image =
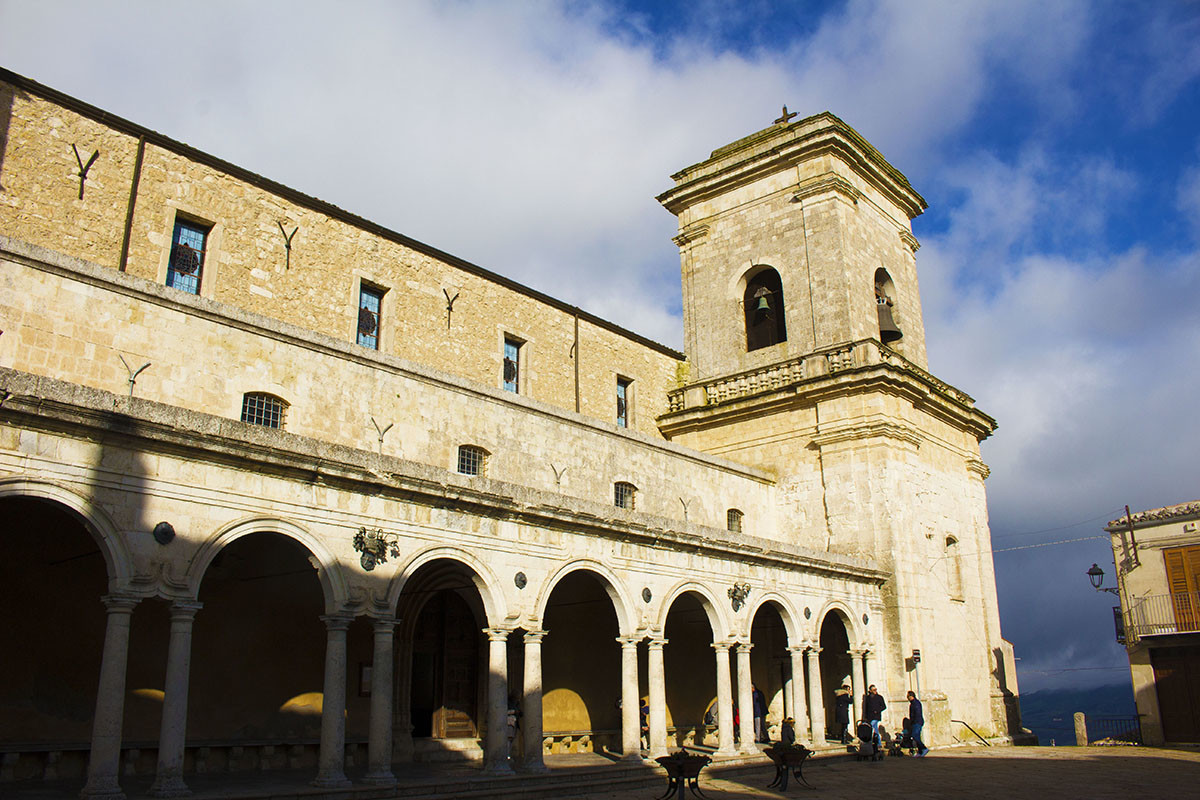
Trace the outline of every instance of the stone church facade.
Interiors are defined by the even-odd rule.
[[[755,752],[750,706],[753,685],[766,695],[770,729],[792,715],[804,740],[821,745],[834,736],[833,690],[877,684],[897,730],[909,688],[926,699],[928,739],[937,746],[974,730],[1000,740],[1020,733],[1011,647],[1001,638],[979,445],[996,427],[967,395],[928,374],[911,221],[926,205],[901,174],[844,122],[828,114],[775,124],[678,173],[659,201],[679,218],[686,356],[562,302],[5,70],[0,72],[0,546],[4,559],[5,658],[0,665],[0,781],[78,776],[85,797],[121,797],[121,776],[153,773],[158,796],[184,795],[188,773],[288,767],[313,770],[318,786],[392,782],[393,762],[477,757],[487,771],[542,770],[547,753],[603,750],[632,760],[680,745],[712,747],[720,757]],[[648,704],[644,742],[639,704]]]

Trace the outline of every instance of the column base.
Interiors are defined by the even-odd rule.
[[[352,786],[351,781],[342,773],[326,775],[318,775],[311,783],[312,786],[320,788],[348,788]]]
[[[738,750],[732,746],[728,748],[720,748],[715,751],[715,755],[730,757],[738,755]]]
[[[483,768],[483,773],[490,775],[509,775],[514,774],[514,770],[510,764],[506,762],[497,763],[488,765]]]
[[[624,754],[620,759],[621,761],[638,762],[644,761],[641,751],[639,750],[635,752]]]
[[[549,769],[541,759],[533,762],[527,762],[521,765],[521,771],[525,773],[531,773],[536,774],[549,772]]]
[[[80,797],[84,800],[126,800],[126,796],[120,787],[116,777],[105,777],[96,779],[90,779],[80,793]]]
[[[362,779],[363,783],[381,786],[389,786],[397,784],[397,780],[390,770],[369,772]]]
[[[180,776],[172,776],[168,778],[157,779],[151,788],[150,795],[157,798],[168,798],[185,797],[190,796],[192,792]]]

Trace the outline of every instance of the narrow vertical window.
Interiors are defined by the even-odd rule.
[[[504,390],[519,394],[520,378],[520,358],[521,342],[506,337],[504,341],[503,376]]]
[[[732,508],[727,510],[727,529],[732,532],[738,533],[742,532],[744,515],[739,509]]]
[[[632,510],[634,509],[635,503],[636,488],[633,484],[626,482],[618,482],[614,484],[614,502],[617,507]]]
[[[963,599],[963,577],[961,559],[958,540],[952,536],[947,536],[945,540],[945,555],[947,563],[947,586],[950,597],[954,599]]]
[[[362,283],[360,291],[357,326],[357,343],[365,347],[379,350],[379,336],[381,324],[381,312],[383,291]]]
[[[630,389],[632,381],[628,379],[618,378],[617,381],[616,404],[616,420],[619,427],[625,428],[629,427],[629,403]]]
[[[182,220],[177,218],[173,234],[166,281],[166,285],[198,296],[204,266],[207,237],[210,229],[195,223]]]

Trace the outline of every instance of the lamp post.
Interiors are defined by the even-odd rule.
[[[1086,573],[1094,589],[1116,595],[1120,593],[1119,587],[1102,587],[1105,572],[1095,562]]]

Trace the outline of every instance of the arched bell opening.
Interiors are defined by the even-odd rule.
[[[849,637],[845,623],[836,611],[832,611],[825,616],[821,626],[819,645],[821,649],[819,658],[823,700],[826,717],[826,735],[830,738],[837,738],[840,733],[840,726],[835,723],[836,706],[835,695],[841,686],[852,686],[852,661],[849,651]],[[855,721],[855,699],[852,692],[849,719],[851,727]],[[859,691],[856,686],[853,691]]]
[[[885,269],[880,268],[875,271],[874,282],[874,293],[877,312],[880,341],[885,344],[891,344],[901,339],[903,334],[897,323],[897,297],[894,283]]]
[[[0,630],[0,708],[0,750],[16,744],[35,745],[42,751],[64,749],[57,766],[60,778],[83,776],[87,751],[70,752],[65,746],[89,741],[91,733],[106,625],[106,611],[101,599],[107,592],[108,578],[104,556],[81,518],[66,506],[40,498],[9,496],[0,499],[0,561],[10,566],[0,584],[0,602],[6,610],[6,623]],[[16,778],[42,776],[20,772],[31,765],[20,760],[13,765]]]
[[[621,714],[617,701],[621,698],[621,649],[617,614],[603,578],[588,570],[582,569],[564,576],[554,586],[545,609],[542,625],[547,634],[542,646],[543,726],[544,735],[555,739],[560,747],[566,736],[571,736],[570,750],[578,750],[579,737],[587,733],[589,744],[585,749],[600,751],[602,744],[617,753],[620,749]],[[520,677],[523,669],[509,673]]]
[[[743,294],[743,303],[747,351],[753,351],[783,342],[787,339],[783,290],[779,273],[771,267],[761,266],[747,275],[746,285]]]
[[[707,599],[694,592],[684,592],[673,601],[667,614],[663,633],[667,641],[664,652],[664,671],[666,678],[666,695],[668,742],[679,747],[705,744],[706,729],[705,715],[717,693],[716,667],[712,647],[714,640],[710,611],[706,607]]]
[[[480,756],[479,741],[486,731],[487,643],[483,629],[488,625],[483,601],[476,584],[478,577],[469,566],[449,558],[438,558],[422,565],[405,583],[398,599],[396,615],[400,619],[397,678],[398,694],[396,735],[400,752],[411,751],[411,757],[418,760],[437,759],[440,753],[453,751],[463,755]]]
[[[193,628],[187,739],[232,744],[273,740],[282,743],[313,742],[319,738],[323,700],[326,627],[321,619],[326,601],[311,552],[302,543],[282,533],[263,531],[244,535],[225,545],[206,568],[197,598],[203,605],[196,615]],[[263,763],[257,748],[229,748],[213,749],[214,757],[224,753],[230,762],[208,766],[227,770],[280,768],[288,761],[281,751],[278,763]],[[365,710],[354,702],[356,693],[348,692],[347,736],[352,738],[362,729]],[[311,767],[316,755],[315,748],[306,749],[304,767]],[[358,656],[348,647],[348,661],[356,665]]]
[[[762,741],[768,738],[777,739],[778,728],[785,715],[785,685],[791,692],[803,682],[803,675],[794,683],[791,678],[791,660],[788,651],[788,634],[779,608],[774,602],[766,602],[756,611],[751,628],[751,675],[753,686],[761,693],[766,712],[763,722],[763,731],[756,731]]]

